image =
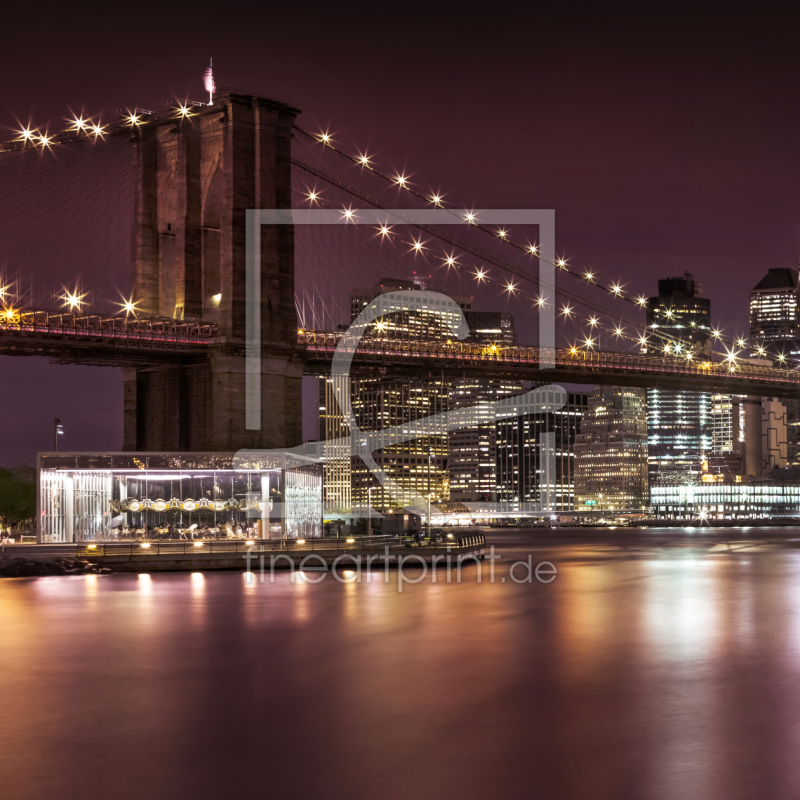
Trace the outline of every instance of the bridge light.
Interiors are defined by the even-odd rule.
[[[83,298],[85,294],[79,294],[76,292],[65,291],[65,294],[60,297],[66,307],[68,307],[70,310],[79,309],[83,303]]]
[[[762,347],[764,346],[758,346],[756,352],[760,355],[764,355],[766,354],[766,350]]]
[[[585,279],[589,282],[593,282],[594,278],[594,276],[592,272],[588,271],[584,274]],[[561,266],[560,262],[558,266]]]
[[[185,118],[191,116],[192,116],[191,111],[188,104],[179,104],[177,111],[180,116]]]
[[[102,125],[92,124],[92,133],[94,134],[95,138],[104,136],[105,132]]]
[[[786,359],[784,354],[782,353],[780,354],[778,354],[778,359],[781,363],[785,362]]]
[[[449,267],[458,266],[457,261],[455,257],[451,254],[444,259],[445,264]]]
[[[594,327],[598,325],[598,320],[596,317],[593,317],[589,318],[588,323],[593,327]]]
[[[674,313],[672,309],[666,309],[665,312],[664,312],[668,319],[672,319],[674,317]]]
[[[570,352],[572,355],[576,355],[578,352],[577,348],[574,346],[572,346],[570,350]]]
[[[712,336],[717,339],[719,339],[721,335],[720,331],[718,330],[713,330],[712,332]]]
[[[135,315],[138,309],[137,308],[138,303],[133,301],[132,298],[124,300],[122,303],[116,303],[120,305],[125,312],[127,316],[131,314]]]
[[[412,249],[417,252],[421,252],[424,248],[423,246],[424,244],[421,239],[413,240]]]
[[[621,327],[617,326],[614,332],[615,336],[619,337],[623,335],[623,330]]]
[[[466,212],[464,219],[470,224],[474,224],[476,219],[475,213],[471,212]]]
[[[36,134],[34,130],[30,128],[24,128],[19,131],[22,140],[26,141],[30,141]]]
[[[385,332],[388,328],[388,324],[384,321],[377,321],[375,325],[376,329],[381,332]]]
[[[504,240],[507,240],[508,235],[506,230],[504,229],[499,229],[497,233],[498,237]]]
[[[358,163],[366,167],[371,168],[370,162],[370,158],[365,154],[359,154]]]
[[[572,311],[571,307],[567,306],[569,305],[564,305],[560,313],[562,313],[567,319],[571,315]]]
[[[537,296],[536,303],[539,308],[547,306],[546,305],[546,300],[545,298],[541,296]]]
[[[408,188],[407,185],[407,179],[403,174],[397,175],[394,179],[395,183],[404,188]]]
[[[475,275],[476,279],[480,282],[486,280],[486,271],[480,268],[476,270]]]
[[[81,132],[88,128],[91,121],[85,120],[81,117],[76,117],[71,121],[73,126],[71,130],[77,132]]]
[[[389,226],[387,225],[382,225],[379,229],[380,234],[384,237],[390,234],[391,230]]]
[[[52,143],[53,137],[49,137],[45,134],[40,134],[38,138],[38,143],[43,147],[50,147]]]
[[[693,358],[693,354],[691,351],[687,351],[686,355],[687,361],[691,361]]]
[[[130,112],[125,118],[125,124],[132,126],[139,126],[141,123],[141,117],[134,112]]]
[[[324,144],[329,145],[331,141],[331,138],[327,132],[322,132],[317,135],[318,140]]]
[[[431,196],[430,200],[433,204],[437,206],[441,206],[442,204],[442,196],[438,195],[439,194],[435,194]]]
[[[647,300],[644,296],[639,296],[636,300],[637,304],[643,307],[647,304]]]
[[[343,215],[347,220],[351,220],[353,218],[354,214],[351,207],[349,207],[345,209],[344,208]]]
[[[620,296],[622,292],[622,288],[620,284],[615,284],[611,286],[611,290],[616,296]]]
[[[308,201],[313,203],[318,201],[319,196],[316,189],[312,189],[312,190],[308,192],[306,196]]]
[[[594,344],[594,340],[589,337],[586,337],[585,342],[586,346],[590,348],[593,348]]]
[[[529,244],[527,248],[528,252],[533,255],[537,255],[538,251],[537,246],[533,244]]]
[[[744,348],[746,347],[746,343],[744,339],[740,336],[737,340],[737,346]]]
[[[671,347],[669,343],[667,343],[664,347],[664,352],[668,354],[669,353],[671,352]]]
[[[648,345],[648,341],[646,337],[642,336],[641,338],[640,336],[639,342],[642,347],[644,347]]]
[[[512,294],[514,293],[516,289],[516,285],[512,282],[508,282],[505,291]]]

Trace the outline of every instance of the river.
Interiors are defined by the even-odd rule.
[[[787,530],[675,531],[501,530],[486,533],[499,558],[492,581],[484,562],[480,583],[475,565],[436,581],[410,569],[400,592],[396,572],[343,576],[349,583],[318,575],[261,577],[233,572],[0,579],[0,795],[8,799],[292,797],[309,798],[704,798],[800,798],[800,532]],[[507,567],[530,556],[532,566],[550,561],[540,582],[520,563],[510,581]]]

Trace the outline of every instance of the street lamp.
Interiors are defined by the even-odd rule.
[[[59,418],[54,418],[54,451],[58,453],[58,436],[64,434],[63,426]]]
[[[372,535],[371,514],[371,493],[374,487],[370,486],[368,489],[368,512],[367,531],[367,535],[370,536]]]
[[[428,539],[430,542],[431,534],[431,464],[432,448],[429,446],[427,479],[427,493],[428,497],[427,510],[427,525]]]

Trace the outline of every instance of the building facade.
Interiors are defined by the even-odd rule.
[[[789,362],[800,365],[800,312],[798,308],[798,270],[791,268],[771,268],[750,293],[750,335],[753,343],[764,348],[769,356],[780,363]],[[787,465],[800,465],[800,402],[795,399],[784,399],[787,426],[786,457]]]
[[[581,423],[581,430],[575,440],[575,509],[593,505],[603,509],[641,508],[648,504],[648,456],[646,399],[644,390],[621,387],[596,387],[588,397],[588,407]]]
[[[753,343],[765,347],[782,343],[788,343],[798,338],[799,333],[798,306],[798,270],[791,268],[771,268],[750,293],[750,337]]]
[[[587,394],[569,393],[565,404],[560,408],[501,419],[496,422],[497,473],[497,499],[508,511],[523,506],[528,509],[535,508],[541,511],[569,511],[575,508],[575,446],[588,405]]]
[[[800,483],[759,482],[750,484],[745,483],[725,484],[702,484],[694,486],[660,486],[651,488],[652,511],[660,518],[701,524],[707,520],[760,519],[784,516],[798,516],[800,512]]]
[[[704,459],[712,449],[712,399],[709,393],[678,390],[647,389],[649,482],[651,486],[663,482],[683,482],[699,479]],[[689,272],[681,276],[658,280],[658,296],[649,298],[647,308],[648,333],[658,349],[670,352],[693,352],[699,354],[708,349],[711,332],[710,300],[704,296],[700,285]]]
[[[478,426],[450,431],[449,436],[449,454],[450,500],[459,503],[492,503],[498,500],[498,423],[495,419],[494,411],[481,405],[495,402],[499,399],[519,392],[522,387],[520,382],[493,380],[470,379],[453,381],[449,396],[449,410],[477,407],[475,413],[480,421]]]

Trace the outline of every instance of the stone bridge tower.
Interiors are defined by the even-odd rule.
[[[297,323],[294,296],[294,232],[292,226],[263,226],[261,230],[261,429],[248,429],[245,420],[245,318],[246,210],[291,207],[291,137],[297,109],[267,98],[230,92],[218,97],[212,106],[194,106],[187,117],[143,123],[136,135],[137,189],[133,241],[134,270],[133,297],[140,315],[154,315],[186,321],[214,322],[220,330],[219,342],[202,361],[124,370],[125,416],[124,449],[158,451],[232,451],[241,448],[291,447],[302,442],[301,417],[302,362],[296,346]]]

